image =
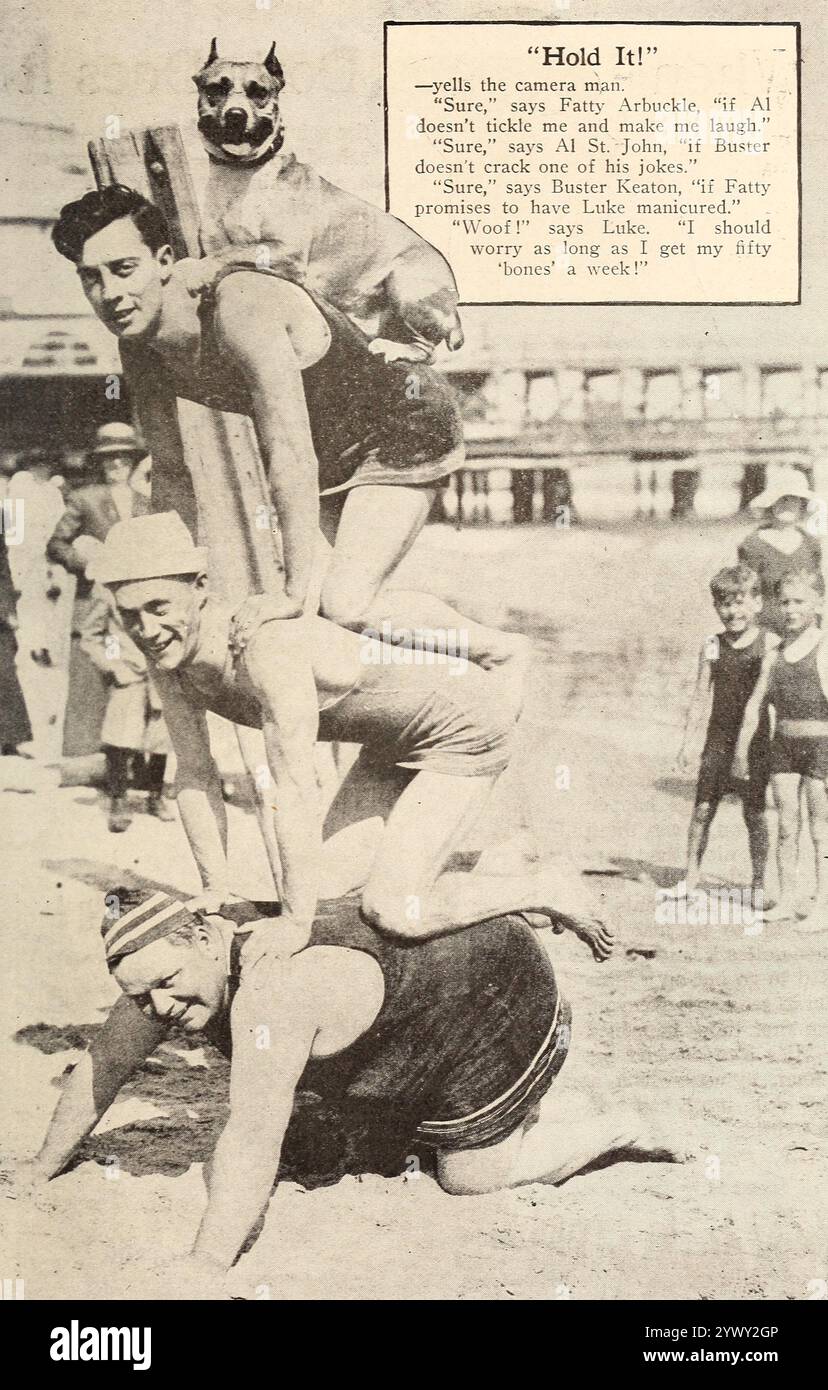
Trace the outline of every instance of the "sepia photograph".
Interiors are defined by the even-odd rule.
[[[634,1305],[637,1366],[659,1360],[784,1363],[775,1306],[828,1300],[828,1056],[828,650],[823,641],[828,540],[828,205],[823,195],[825,17],[815,0],[782,15],[768,0],[728,0],[723,11],[676,1],[571,0],[291,6],[272,0],[8,1],[2,31],[0,274],[0,820],[8,907],[0,925],[0,1275],[4,1302],[52,1305],[51,1361],[123,1360],[148,1370],[156,1306],[205,1301],[561,1302]]]

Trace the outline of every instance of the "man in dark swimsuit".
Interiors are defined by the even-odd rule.
[[[118,337],[127,381],[153,461],[152,509],[177,511],[195,533],[195,504],[178,423],[179,398],[250,417],[254,425],[282,535],[287,586],[281,616],[299,615],[306,605],[320,520],[335,548],[321,593],[322,615],[355,630],[392,628],[397,642],[411,641],[416,631],[463,629],[472,661],[488,666],[510,659],[526,639],[495,632],[464,618],[434,596],[387,589],[387,582],[428,518],[436,489],[463,462],[461,421],[451,390],[428,366],[386,362],[370,352],[368,340],[345,316],[298,286],[261,270],[229,267],[209,296],[197,303],[176,271],[167,229],[159,210],[133,190],[114,185],[65,206],[52,234],[57,249],[75,264],[88,300],[105,326]],[[319,493],[328,500],[320,519]]]
[[[501,916],[472,930],[411,946],[378,937],[363,921],[353,899],[326,904],[306,949],[285,962],[249,948],[254,940],[236,929],[262,910],[249,904],[235,918],[196,916],[166,893],[108,894],[102,930],[107,963],[124,994],[67,1081],[38,1157],[16,1175],[23,1191],[60,1173],[81,1141],[117,1096],[122,1085],[164,1038],[171,1025],[205,1036],[231,1055],[230,1114],[212,1157],[207,1208],[189,1261],[175,1271],[176,1296],[217,1295],[217,1289],[265,1208],[290,1144],[294,1102],[299,1092],[312,1092],[322,1112],[320,1133],[341,1135],[341,1170],[401,1172],[414,1147],[434,1150],[438,1183],[449,1193],[474,1194],[534,1182],[558,1183],[604,1155],[620,1149],[637,1158],[678,1160],[676,1151],[644,1135],[641,1119],[621,1109],[563,1124],[548,1092],[570,1046],[570,1010],[558,991],[552,966],[533,932],[515,917]]]

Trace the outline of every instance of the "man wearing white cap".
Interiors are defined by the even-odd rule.
[[[601,961],[612,952],[612,931],[601,922],[578,874],[554,870],[509,876],[443,872],[460,833],[478,812],[510,755],[511,737],[519,709],[511,680],[451,654],[428,665],[399,660],[412,653],[351,632],[317,616],[264,621],[239,654],[230,647],[231,608],[209,596],[204,550],[195,546],[182,520],[170,511],[115,525],[94,563],[94,577],[111,588],[124,628],[149,660],[178,762],[179,809],[213,912],[229,897],[226,814],[207,733],[206,711],[263,731],[272,785],[269,792],[282,867],[283,914],[305,940],[320,896],[332,897],[361,888],[363,915],[381,930],[407,937],[425,937],[462,928],[506,910],[538,911],[578,931]],[[362,753],[338,791],[322,829],[312,754],[317,739],[362,743]]]

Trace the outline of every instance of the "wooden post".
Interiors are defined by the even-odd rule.
[[[254,592],[281,591],[284,587],[280,545],[274,523],[269,489],[251,420],[179,400],[178,412],[185,457],[193,482],[198,511],[198,541],[207,547],[211,589],[225,600],[239,602]],[[174,126],[127,132],[120,138],[90,141],[88,152],[98,187],[120,182],[143,194],[160,208],[168,222],[175,258],[200,257],[200,219],[196,196],[179,129]],[[236,729],[239,745],[250,779],[257,814],[275,883],[280,885],[281,874],[270,812],[256,773],[267,764],[262,736]]]
[[[250,420],[180,401],[179,414],[186,461],[192,475],[199,516],[199,541],[208,547],[212,587],[225,599],[240,601],[250,593],[283,588],[280,546],[272,520],[271,502],[265,473]],[[90,160],[99,186],[118,182],[134,188],[159,206],[167,220],[176,257],[200,257],[199,210],[181,136],[177,127],[162,127],[128,132],[116,139],[102,139],[89,143]]]

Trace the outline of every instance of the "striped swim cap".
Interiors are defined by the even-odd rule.
[[[199,917],[184,906],[181,900],[164,893],[120,887],[110,890],[105,897],[106,908],[101,926],[101,932],[107,963],[110,969],[122,958],[170,934],[179,927],[198,923]]]

